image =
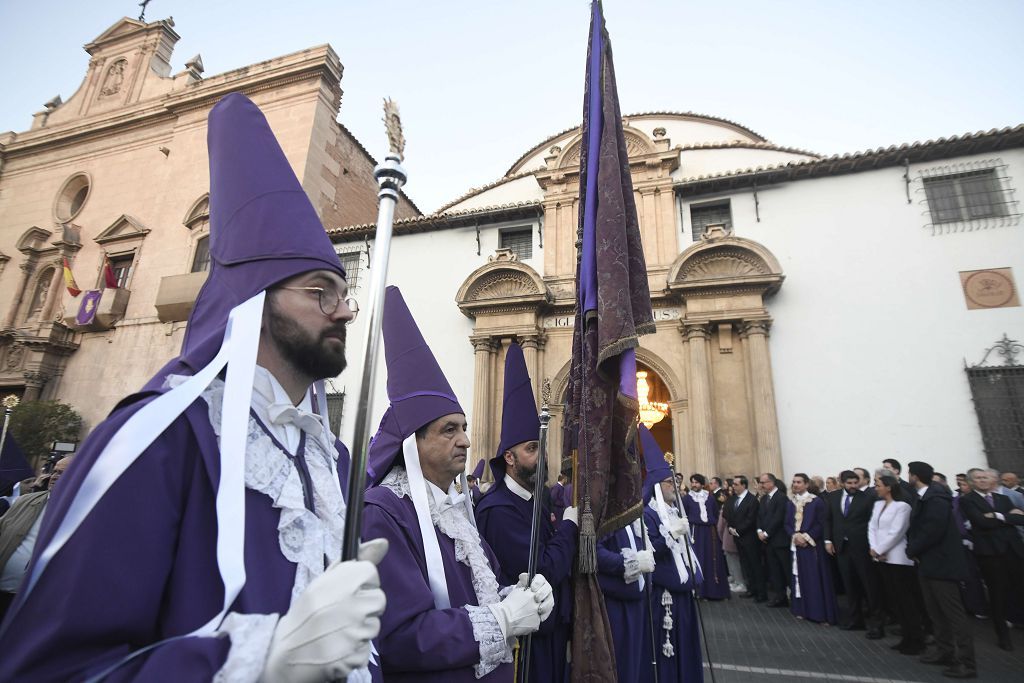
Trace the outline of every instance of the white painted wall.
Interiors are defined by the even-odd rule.
[[[672,173],[673,178],[679,180],[719,174],[760,167],[780,166],[793,162],[811,161],[815,158],[808,155],[773,150],[750,148],[726,148],[722,149],[700,149],[680,151],[680,167]]]
[[[533,175],[523,177],[508,181],[470,197],[450,207],[444,213],[491,207],[522,202],[539,201],[543,200],[543,191]]]

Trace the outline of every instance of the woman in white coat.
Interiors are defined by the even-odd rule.
[[[874,506],[868,529],[870,552],[872,559],[879,564],[888,604],[893,608],[902,629],[902,640],[892,647],[903,654],[916,655],[925,650],[921,616],[921,606],[917,604],[916,569],[912,560],[907,557],[906,551],[911,509],[910,504],[902,499],[903,495],[898,478],[885,471],[876,473],[875,484],[878,499]]]

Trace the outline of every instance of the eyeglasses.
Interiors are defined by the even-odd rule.
[[[355,299],[350,297],[342,299],[340,295],[334,290],[321,287],[315,287],[309,286],[305,287],[283,286],[277,288],[288,290],[316,292],[318,297],[318,303],[321,310],[325,316],[331,316],[336,312],[340,303],[344,302],[346,306],[352,314],[352,318],[346,322],[346,325],[351,324],[358,317],[359,307],[358,303]]]

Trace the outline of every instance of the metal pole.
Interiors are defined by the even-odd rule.
[[[391,150],[384,162],[375,168],[374,175],[379,185],[379,208],[376,228],[374,254],[370,264],[370,282],[368,316],[363,345],[365,357],[357,401],[351,464],[346,501],[346,516],[342,550],[342,561],[357,559],[361,536],[361,521],[364,502],[369,436],[373,431],[371,410],[376,372],[379,357],[383,307],[395,208],[399,197],[399,190],[406,183],[407,175],[401,164],[404,145],[396,106],[389,100],[385,102],[385,119],[388,129]]]
[[[538,454],[533,496],[532,524],[530,542],[530,552],[528,560],[528,587],[532,582],[537,572],[541,544],[540,535],[544,514],[542,501],[547,474],[547,440],[550,417],[548,405],[543,405],[539,416],[540,424]],[[528,634],[523,639],[520,650],[521,673],[520,680],[524,683],[528,683],[529,677],[532,634]]]
[[[3,399],[1,403],[4,409],[4,422],[2,430],[2,434],[0,434],[0,457],[2,457],[3,448],[5,444],[9,424],[9,420],[14,408],[18,406],[20,402],[19,398],[15,394],[10,394]]]

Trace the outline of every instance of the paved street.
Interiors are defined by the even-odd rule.
[[[866,640],[863,631],[851,632],[795,619],[787,609],[770,609],[749,600],[735,598],[724,602],[701,602],[707,642],[715,668],[715,682],[720,683],[797,681],[810,678],[828,681],[926,683],[952,680],[941,676],[942,667],[919,663],[917,659],[894,652],[888,647],[899,640],[896,636],[876,641]],[[975,624],[975,639],[980,681],[1017,682],[1024,681],[1024,631],[1014,630],[1012,635],[1016,648],[1015,652],[1004,652],[996,647],[994,634],[990,622],[977,620]],[[711,678],[705,665],[705,682],[711,683]]]

